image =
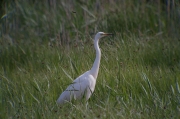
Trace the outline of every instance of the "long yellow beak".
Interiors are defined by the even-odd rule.
[[[102,34],[105,36],[114,35],[112,33],[106,33]]]

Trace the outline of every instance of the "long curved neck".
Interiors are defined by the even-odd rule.
[[[99,43],[98,45],[99,41],[99,39],[96,39],[95,37],[94,43],[94,47],[96,51],[96,56],[92,69],[91,67],[91,72],[94,78],[96,79],[97,78],[99,69],[101,56],[101,51],[99,47]]]

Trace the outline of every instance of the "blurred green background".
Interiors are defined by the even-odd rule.
[[[99,0],[43,0],[39,1],[33,0],[1,0],[0,3],[0,90],[0,118],[4,119],[9,118],[71,118],[153,118],[178,118],[180,115],[180,90],[179,86],[180,72],[180,4],[179,0]],[[86,107],[83,101],[77,101],[60,106],[56,104],[57,98],[67,86],[78,76],[91,68],[95,58],[95,53],[93,45],[93,39],[95,34],[100,31],[114,33],[114,36],[102,39],[100,43],[102,54],[100,69],[95,91],[89,101],[88,107]]]

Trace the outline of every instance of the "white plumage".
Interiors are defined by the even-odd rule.
[[[83,74],[74,80],[72,84],[70,84],[67,88],[60,96],[57,101],[58,104],[62,104],[66,102],[67,101],[71,101],[73,99],[82,99],[82,97],[85,97],[87,101],[88,100],[94,91],[96,83],[96,81],[98,74],[100,62],[101,56],[101,52],[98,45],[99,39],[105,36],[112,35],[111,33],[98,32],[95,36],[94,43],[94,47],[96,51],[96,58],[94,62],[93,67],[88,71]]]

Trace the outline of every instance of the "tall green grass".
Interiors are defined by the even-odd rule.
[[[179,19],[179,2],[176,2],[176,6],[172,8],[171,12],[167,12],[167,10],[162,8],[167,4],[152,2],[143,2],[127,0],[123,2],[117,1],[112,2],[104,1],[96,1],[82,2],[78,1],[74,2],[62,0],[63,1],[56,1],[57,3],[53,6],[49,5],[47,1],[32,2],[28,1],[20,0],[15,2],[6,2],[10,4],[9,5],[1,20],[2,26],[1,34],[5,33],[4,34],[8,33],[9,37],[15,42],[26,41],[25,43],[34,42],[44,42],[54,38],[57,43],[62,45],[71,43],[75,41],[77,42],[86,36],[82,34],[90,34],[94,33],[98,31],[107,31],[116,33],[127,34],[132,33],[140,36],[147,35],[162,35],[174,37],[179,37],[179,27],[180,23],[178,19]]]
[[[45,45],[39,46],[32,50],[31,47],[20,46],[9,49],[5,49],[2,53],[5,60],[1,60],[1,100],[1,112],[0,117],[5,118],[59,118],[76,117],[85,118],[83,117],[92,118],[98,117],[105,118],[177,118],[179,115],[179,83],[180,73],[179,56],[178,52],[180,51],[178,40],[166,39],[162,40],[156,37],[146,40],[131,36],[124,39],[117,35],[113,38],[101,39],[100,44],[102,51],[102,57],[100,70],[95,91],[88,103],[88,110],[83,102],[77,102],[60,107],[57,106],[55,102],[59,95],[72,81],[75,78],[82,73],[91,68],[95,55],[92,45],[85,45],[76,47],[72,46],[69,50],[64,48],[54,47],[49,47]],[[17,58],[14,60],[11,58]]]
[[[179,85],[180,71],[180,43],[177,32],[179,32],[178,25],[174,27],[175,32],[169,35],[167,20],[163,11],[160,15],[154,4],[141,4],[127,0],[126,2],[108,3],[106,0],[99,8],[95,5],[101,4],[92,1],[85,3],[77,1],[71,4],[66,1],[62,1],[57,5],[56,10],[37,4],[31,4],[24,1],[16,3],[18,7],[17,18],[21,21],[20,28],[15,32],[11,32],[1,37],[0,40],[1,45],[0,50],[0,118],[96,118],[178,118],[180,113],[180,89]],[[65,88],[78,76],[91,68],[95,58],[95,54],[92,39],[94,35],[90,34],[99,31],[115,32],[114,36],[106,38],[100,40],[100,45],[102,52],[102,56],[100,69],[95,90],[88,103],[82,100],[60,106],[56,105],[56,100]],[[175,20],[171,20],[172,24],[175,24]],[[73,7],[66,6],[73,5]]]

